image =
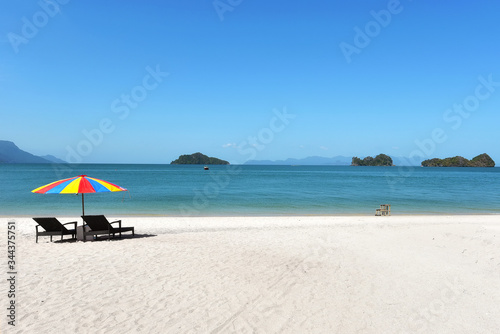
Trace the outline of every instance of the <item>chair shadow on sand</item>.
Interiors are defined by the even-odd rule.
[[[137,234],[137,232],[134,236],[130,235],[122,235],[122,237],[120,238],[116,237],[116,238],[107,239],[109,238],[106,236],[99,236],[95,238],[93,238],[93,240],[88,239],[87,241],[122,241],[126,239],[138,239],[155,237],[158,235],[154,234]]]
[[[108,239],[107,236],[102,236],[95,238],[91,238],[87,239],[88,242],[107,241],[122,241],[126,239],[141,239],[146,238],[157,237],[157,235],[155,234],[137,234],[136,232],[135,236],[129,235],[123,236],[120,238],[114,238]],[[82,242],[84,241],[80,240],[72,238],[72,239],[55,240],[51,243],[58,244]]]

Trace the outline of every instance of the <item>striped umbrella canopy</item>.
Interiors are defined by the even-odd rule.
[[[78,176],[53,182],[32,190],[33,193],[52,194],[50,193],[59,194],[82,194],[82,215],[84,215],[84,194],[87,193],[110,192],[127,191],[127,189],[106,181],[89,177],[85,175],[80,175]]]

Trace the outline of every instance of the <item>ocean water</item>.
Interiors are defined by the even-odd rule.
[[[54,181],[83,174],[108,181],[127,188],[128,192],[85,194],[85,214],[125,215],[214,216],[223,215],[283,215],[362,214],[373,215],[380,204],[391,204],[392,214],[459,214],[500,213],[500,168],[445,168],[389,167],[311,166],[249,166],[245,165],[213,166],[207,171],[198,165],[86,164],[71,165],[17,164],[0,164],[0,216],[26,215],[33,216],[81,215],[81,195],[55,194],[33,194],[31,190]]]

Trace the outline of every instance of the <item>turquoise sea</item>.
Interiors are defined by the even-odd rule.
[[[500,168],[445,168],[389,167],[313,166],[253,166],[247,165],[211,166],[208,171],[197,165],[88,164],[69,165],[31,164],[1,164],[0,169],[0,216],[26,215],[31,216],[64,215],[81,215],[81,195],[47,194],[33,194],[31,190],[54,181],[83,174],[108,181],[127,188],[129,192],[85,194],[85,214],[124,215],[213,216],[222,215],[274,215],[373,214],[380,204],[391,204],[393,214],[459,214],[500,213]]]

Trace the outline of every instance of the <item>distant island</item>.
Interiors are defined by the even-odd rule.
[[[495,162],[488,154],[484,153],[474,157],[471,161],[465,158],[460,156],[450,157],[443,159],[435,158],[422,161],[421,165],[424,167],[495,167]]]
[[[353,157],[352,159],[351,166],[393,166],[393,163],[392,158],[387,155],[383,154],[379,154],[374,158],[370,156],[368,156],[363,159],[361,159],[357,157]]]
[[[0,140],[0,163],[66,163],[66,162],[55,157],[50,155],[41,156],[37,156],[22,150],[17,147],[13,142],[4,140]]]
[[[203,154],[198,152],[190,155],[183,155],[179,156],[179,158],[171,162],[171,164],[189,164],[210,165],[229,165],[229,162],[227,161],[212,157],[209,157]]]

